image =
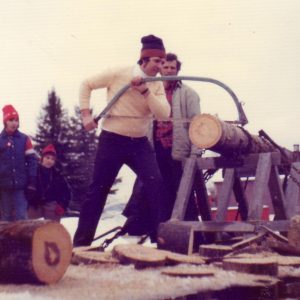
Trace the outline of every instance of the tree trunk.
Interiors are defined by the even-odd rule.
[[[223,154],[231,154],[235,151],[244,154],[254,153],[273,152],[278,151],[271,143],[261,137],[249,134],[246,130],[240,127],[220,120],[216,117],[209,114],[202,114],[195,116],[190,125],[189,131],[189,135],[192,142],[194,144],[200,148],[207,149]]]
[[[7,222],[0,222],[0,281],[4,282],[19,283],[39,283],[48,284],[56,282],[61,279],[70,263],[72,251],[72,246],[71,239],[69,234],[62,225],[56,222],[43,220],[25,220],[27,221]]]

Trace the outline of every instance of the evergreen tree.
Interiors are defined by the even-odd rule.
[[[75,107],[75,116],[71,117],[70,120],[68,133],[70,148],[68,153],[67,158],[69,162],[67,169],[68,176],[69,182],[72,187],[73,192],[74,196],[74,206],[78,206],[85,200],[89,185],[91,181],[93,171],[98,139],[97,140],[96,130],[94,130],[87,132],[83,127],[80,117],[80,112],[79,107]]]
[[[38,118],[38,124],[36,133],[33,139],[37,153],[40,153],[43,148],[50,143],[53,144],[56,149],[58,154],[57,159],[57,165],[64,175],[66,166],[68,162],[67,159],[67,155],[69,146],[67,138],[68,128],[69,119],[66,111],[62,108],[61,99],[57,95],[53,88],[48,94],[47,102],[43,107]]]
[[[48,95],[47,103],[42,108],[38,121],[36,135],[32,138],[35,143],[35,148],[39,154],[43,148],[50,143],[54,145],[57,151],[57,166],[62,174],[67,180],[70,186],[73,196],[72,202],[70,203],[71,209],[79,209],[82,202],[85,200],[92,176],[98,140],[95,130],[87,132],[83,127],[80,117],[80,112],[79,107],[75,107],[75,115],[69,118],[66,112],[62,107],[62,104],[54,89]],[[110,193],[115,193],[117,189],[113,188]],[[122,180],[116,179],[115,184]]]

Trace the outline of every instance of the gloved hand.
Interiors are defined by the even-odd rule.
[[[36,191],[35,187],[31,186],[28,186],[25,190],[25,196],[27,200],[29,205],[34,206],[36,208],[38,205],[38,201],[36,193]]]
[[[57,203],[55,209],[55,214],[58,216],[63,216],[65,212],[65,210],[61,205]]]

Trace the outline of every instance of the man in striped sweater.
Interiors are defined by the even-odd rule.
[[[83,246],[91,244],[110,189],[119,171],[124,164],[128,165],[142,181],[148,195],[149,213],[152,217],[154,230],[150,233],[153,242],[156,238],[156,231],[159,223],[165,220],[162,211],[165,197],[163,183],[155,157],[154,151],[147,137],[148,128],[153,117],[159,120],[167,120],[170,114],[170,106],[166,98],[163,84],[159,81],[144,83],[143,78],[151,76],[156,76],[160,69],[162,60],[165,56],[164,42],[153,34],[142,38],[142,47],[138,64],[129,67],[109,69],[84,81],[81,86],[80,93],[80,105],[82,122],[86,130],[91,130],[97,127],[90,112],[90,95],[93,90],[101,88],[107,88],[107,99],[109,100],[126,84],[131,83],[131,88],[125,92],[109,111],[109,118],[104,118],[101,125],[101,130],[94,169],[93,180],[89,190],[88,198],[82,206],[78,225],[74,238],[74,246]]]

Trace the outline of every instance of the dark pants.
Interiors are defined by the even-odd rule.
[[[163,214],[165,219],[169,219],[171,216],[183,172],[182,163],[179,161],[173,159],[171,153],[171,148],[163,148],[160,143],[155,144],[156,157],[166,190],[166,200],[162,209]],[[129,234],[136,235],[134,234],[140,235],[148,232],[151,228],[150,217],[148,213],[148,206],[147,195],[142,181],[138,177],[134,185],[133,191],[128,203],[122,214],[128,218],[127,226]],[[184,220],[198,220],[198,215],[199,215],[195,199],[194,191],[192,191],[185,216]]]
[[[146,137],[138,138],[132,138],[112,133],[103,130],[100,135],[98,149],[95,162],[93,180],[89,190],[88,200],[84,202],[80,212],[80,216],[78,226],[74,238],[74,246],[83,246],[91,244],[109,192],[119,171],[124,164],[128,165],[142,181],[146,192],[149,210],[148,213],[151,217],[153,231],[151,233],[153,238],[155,237],[157,228],[160,222],[165,221],[164,217],[161,213],[161,206],[164,206],[163,201],[165,201],[163,183],[156,160],[154,151]]]

